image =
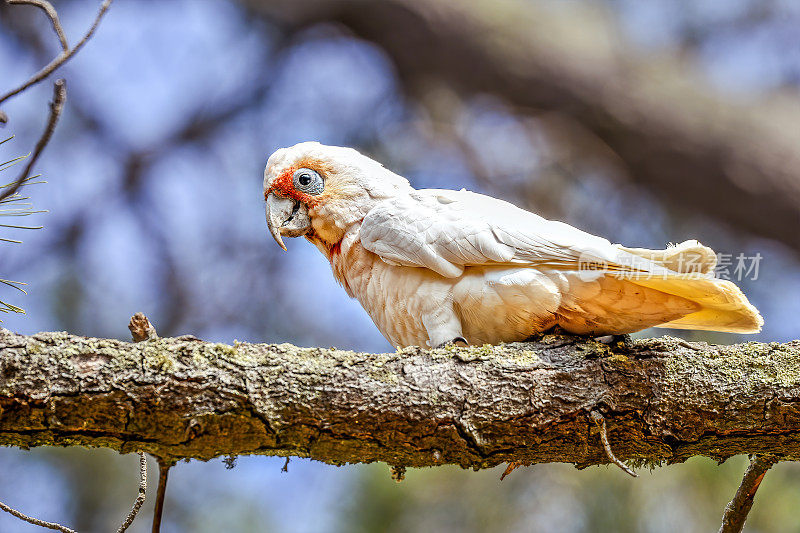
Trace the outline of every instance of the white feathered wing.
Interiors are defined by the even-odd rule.
[[[728,281],[712,278],[717,257],[712,250],[693,240],[664,250],[651,250],[626,248],[557,221],[551,221],[501,200],[463,190],[457,191],[428,189],[416,191],[380,203],[366,215],[360,229],[360,244],[389,264],[430,269],[447,278],[459,278],[469,266],[503,265],[534,268],[541,271],[579,273],[590,279],[606,276],[682,298],[696,304],[687,315],[655,326],[665,327],[751,333],[759,331],[764,321],[737,286]],[[576,301],[573,306],[591,306],[591,302]],[[631,302],[625,302],[629,312]]]

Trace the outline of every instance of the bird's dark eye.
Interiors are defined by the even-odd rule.
[[[324,182],[321,176],[314,170],[305,168],[301,168],[294,173],[293,178],[293,183],[296,190],[311,195],[318,195],[322,193],[324,189]]]

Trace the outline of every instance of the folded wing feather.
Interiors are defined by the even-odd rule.
[[[557,221],[551,221],[501,200],[471,192],[428,189],[418,191],[382,202],[366,215],[360,231],[361,244],[390,264],[430,268],[445,277],[456,277],[461,275],[465,266],[500,264],[542,266],[562,270],[574,270],[591,264],[620,272],[643,272],[668,275],[676,272],[646,258],[639,250],[627,250],[606,240]]]
[[[372,209],[364,219],[360,231],[361,244],[390,264],[427,268],[449,278],[460,277],[467,266],[503,264],[564,271],[575,271],[588,268],[602,269],[615,276],[628,279],[633,283],[685,298],[701,305],[702,309],[664,326],[669,327],[745,332],[759,331],[764,319],[732,282],[712,278],[717,256],[712,250],[695,241],[689,241],[661,250],[626,248],[557,221],[551,221],[501,200],[464,190],[458,191],[428,189],[386,200]]]

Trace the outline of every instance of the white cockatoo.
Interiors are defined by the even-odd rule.
[[[274,151],[267,162],[264,184],[268,230],[285,251],[282,237],[305,236],[329,259],[334,276],[351,297],[357,298],[382,333],[394,346],[436,347],[451,342],[477,345],[521,341],[557,326],[568,333],[597,336],[625,334],[653,326],[747,333],[759,332],[764,320],[735,284],[713,277],[717,255],[695,240],[658,250],[623,247],[560,222],[548,220],[504,201],[464,190],[414,189],[407,180],[351,148],[327,146],[313,141]]]

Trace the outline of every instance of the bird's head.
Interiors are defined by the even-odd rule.
[[[407,180],[385,169],[382,165],[351,148],[328,146],[315,142],[303,142],[287,148],[278,149],[268,159],[264,179],[264,192],[267,222],[270,232],[280,246],[286,251],[282,236],[294,237],[305,236],[320,248],[330,250],[353,224],[360,222],[371,208],[379,201],[394,196],[399,192],[410,188]]]

